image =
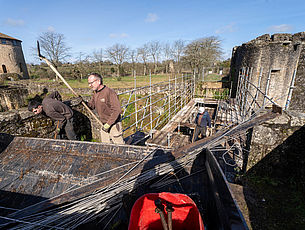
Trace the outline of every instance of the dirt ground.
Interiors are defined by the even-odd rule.
[[[236,184],[229,184],[234,197],[241,211],[250,230],[279,230],[283,229],[288,230],[305,230],[305,195],[297,191],[297,189],[290,186],[272,181],[271,182],[266,179],[258,180],[256,177],[254,181],[252,179],[247,181],[244,186]]]

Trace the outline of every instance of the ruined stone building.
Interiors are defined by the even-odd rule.
[[[301,32],[294,34],[275,34],[271,36],[267,34],[260,36],[253,40],[233,48],[232,56],[231,69],[232,90],[231,95],[235,99],[238,89],[238,85],[242,74],[250,82],[258,87],[262,93],[264,93],[281,107],[287,110],[294,110],[305,111],[305,32]],[[261,93],[257,101],[263,101],[265,97]],[[255,89],[253,88],[251,95],[255,95]]]
[[[18,77],[24,79],[29,78],[29,77],[24,57],[21,44],[22,41],[9,36],[2,33],[0,33],[0,75],[5,78],[5,75],[14,74],[18,74]],[[10,76],[11,77],[14,75]]]

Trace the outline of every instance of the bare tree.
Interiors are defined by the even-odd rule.
[[[173,41],[175,42],[173,43],[171,51],[172,51],[172,55],[175,61],[177,66],[177,70],[179,70],[176,72],[180,73],[181,69],[181,58],[183,54],[185,46],[185,41],[180,39],[180,40]]]
[[[132,65],[132,74],[133,74],[135,70],[135,66],[138,58],[138,54],[137,54],[136,50],[132,49],[129,54],[131,63]]]
[[[117,66],[117,76],[119,79],[121,72],[122,71],[120,71],[122,67],[123,62],[127,59],[129,48],[126,46],[122,44],[118,44],[118,43],[106,49],[106,51],[108,58],[114,62]]]
[[[103,59],[104,55],[103,57],[103,50],[102,48],[98,50],[94,50],[93,53],[93,60],[99,64],[99,68],[100,74],[104,74],[102,72],[103,68],[102,70]]]
[[[87,74],[86,71],[86,70],[85,66],[88,65],[90,57],[84,53],[83,52],[79,52],[77,58],[77,60],[75,64],[76,68],[76,72],[75,77],[79,79],[80,81],[83,77],[83,76]]]
[[[145,76],[146,75],[147,67],[147,63],[149,55],[148,48],[147,44],[146,44],[142,47],[137,49],[138,57],[140,58],[144,65],[143,75]]]
[[[221,46],[221,42],[218,38],[214,36],[209,36],[211,37],[206,37],[195,40],[186,46],[185,53],[185,57],[184,55],[185,60],[190,66],[193,70],[194,69],[196,68],[198,72],[202,72],[201,71],[204,66],[209,66],[213,65],[214,62],[220,58],[222,53]]]
[[[157,70],[157,66],[159,55],[160,57],[161,49],[162,47],[160,42],[158,41],[152,41],[147,44],[148,48],[149,55],[153,58],[154,68],[154,72],[155,74]]]
[[[69,52],[71,48],[66,46],[64,35],[59,33],[53,32],[45,32],[40,35],[38,39],[40,43],[41,50],[55,66],[57,65],[66,58],[70,56]]]
[[[168,71],[168,64],[169,60],[172,56],[172,48],[170,43],[165,43],[163,46],[163,52],[166,65],[165,66],[165,72],[167,75]]]

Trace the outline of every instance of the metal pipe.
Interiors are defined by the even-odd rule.
[[[163,81],[165,82],[161,82],[152,84],[152,87],[158,86],[158,85],[162,86],[163,85],[167,85],[168,83],[168,81]],[[130,89],[132,90],[123,91],[125,92],[118,93],[118,95],[126,94],[132,91],[134,91],[134,89]],[[138,87],[137,89],[138,91],[142,90],[146,88],[148,88],[151,86],[147,85],[149,86]]]
[[[133,104],[131,103],[129,103],[132,97],[133,91],[132,91],[130,95],[129,94],[129,98],[128,101],[126,105],[120,107],[123,108],[124,106],[124,110],[122,116],[124,116],[127,108],[129,104]]]
[[[245,116],[244,112],[244,108],[246,101],[245,102],[246,87],[246,82],[249,71],[249,66],[248,68],[247,66],[246,71],[244,75],[244,81],[243,88],[243,92],[241,96],[242,96],[242,100],[241,111],[242,120],[244,120],[244,116]]]
[[[248,83],[246,89],[245,96],[245,100],[247,103],[248,95],[249,93],[250,95],[249,88],[250,84]],[[252,66],[250,69],[250,74],[248,70],[248,72],[247,77],[249,82],[251,81],[252,74],[253,68]],[[247,107],[245,102],[244,106],[244,110],[243,108],[244,114],[245,117],[247,114],[246,109],[247,111]]]
[[[151,104],[147,105],[147,106],[142,108],[139,110],[138,111],[138,112],[144,110],[146,110],[146,107],[153,105],[158,102],[164,99],[165,97],[166,99],[166,96],[156,101]],[[131,113],[128,115],[123,117],[121,120],[123,120],[129,117],[134,114],[136,113],[134,112],[132,113]]]
[[[174,78],[175,88],[174,92],[175,102],[174,101],[175,104],[175,112],[176,110],[177,97],[176,86],[176,73],[175,76],[175,80]]]
[[[257,103],[258,92],[260,91],[258,91],[260,87],[262,75],[262,71],[263,67],[262,69],[261,67],[258,81],[258,85],[256,86],[252,84],[251,85],[251,81],[248,82],[249,85],[256,89],[255,96],[253,96],[249,91],[249,94],[252,98],[253,99],[250,106],[247,111],[246,113],[248,114],[248,112],[252,110],[253,106],[254,103],[254,110],[258,104],[259,108],[260,106],[258,102]]]
[[[195,91],[196,89],[195,86],[196,88],[195,83],[195,79],[196,77],[195,72],[195,68],[194,70],[193,83],[193,98],[195,98]]]
[[[294,86],[296,73],[296,69],[295,68],[293,75],[290,85],[288,94],[286,103],[285,108],[285,110],[288,110],[290,103],[292,95],[292,92],[295,87]]]
[[[256,99],[255,100],[259,99],[258,98],[258,92],[260,91],[261,83],[262,76],[263,72],[263,66],[260,70],[260,73],[258,83],[256,95]],[[255,104],[255,108],[256,110],[256,106]]]
[[[183,91],[182,88],[183,86],[183,90],[184,89],[183,78],[183,74],[182,77],[181,83],[182,85],[181,84],[182,87],[180,87],[181,91],[180,89],[181,104],[181,110],[183,106],[183,99],[182,101],[183,97],[184,93],[183,95],[184,90]]]
[[[140,126],[141,128],[142,129],[144,117],[146,113],[146,110],[148,103],[149,100],[147,98],[145,105],[143,114],[141,124]]]
[[[136,81],[136,72],[134,69],[134,82],[135,96],[135,113],[136,127],[136,131],[138,128],[138,118],[137,103],[137,94],[136,87],[137,89],[136,84],[137,86]]]
[[[238,74],[238,78],[237,82],[238,80],[237,84],[236,97],[236,103],[239,104],[239,99],[238,98],[240,91],[239,93],[240,89],[240,86],[241,82],[240,84],[241,80],[241,70],[239,70]]]
[[[151,69],[150,72],[150,123],[151,125],[150,128],[151,126],[150,133],[152,132],[152,106],[151,108],[152,101],[151,92],[152,92],[151,77]]]
[[[264,93],[263,107],[265,106],[266,98],[269,88],[269,84],[270,82],[272,69],[270,69],[266,83],[265,94]]]
[[[275,104],[277,103],[273,102],[271,98],[269,97],[267,96],[269,95],[265,95],[265,93],[263,91],[256,87],[256,85],[255,85],[251,82],[248,81],[248,83],[252,85],[256,88],[257,88],[258,91],[267,99],[272,103]]]
[[[171,79],[169,74],[169,119],[170,121],[171,113],[170,107],[171,101],[171,95],[170,97],[171,93],[171,81],[170,83]]]
[[[122,109],[124,107],[132,104],[139,101],[150,97],[150,95],[150,94],[147,95],[147,96],[140,98],[135,101],[129,103],[129,100],[128,103],[121,106]],[[162,89],[164,90],[161,90],[152,94],[151,95],[152,96],[157,95],[155,94],[159,94],[163,92],[167,91],[167,89]],[[131,92],[133,95],[134,91],[134,90],[130,91],[127,92]],[[121,93],[120,95],[122,95]]]
[[[153,105],[161,100],[164,100],[162,99],[167,98],[167,96],[163,96],[165,97],[161,98],[158,100],[150,104],[149,104],[144,108],[139,109],[138,112],[142,111],[142,110],[151,105]],[[130,115],[136,114],[135,113],[135,112],[131,113],[124,118],[131,116]],[[133,104],[135,102],[131,102],[131,103],[124,105],[124,106]],[[148,101],[150,99],[149,96],[144,98],[147,98]]]
[[[167,133],[167,139],[168,147],[170,147],[171,143],[171,134],[169,133]]]

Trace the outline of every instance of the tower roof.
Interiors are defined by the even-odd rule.
[[[14,38],[2,33],[0,33],[0,38],[3,38],[13,40],[20,41],[21,43],[21,40]]]

